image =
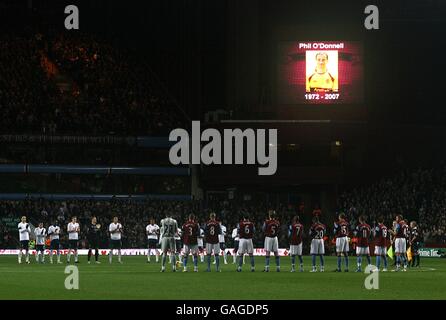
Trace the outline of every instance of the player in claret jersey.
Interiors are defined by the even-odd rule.
[[[186,223],[182,227],[182,234],[184,247],[183,268],[183,272],[187,272],[187,263],[189,254],[192,253],[193,258],[194,272],[198,272],[198,238],[200,234],[200,228],[193,214],[190,214]]]
[[[290,251],[292,266],[291,272],[295,272],[295,266],[296,254],[299,258],[300,266],[299,272],[303,272],[302,245],[302,237],[304,230],[303,225],[299,221],[299,216],[295,216],[292,221],[292,223],[289,228],[290,244]]]
[[[239,264],[237,269],[237,273],[242,271],[243,259],[244,254],[246,253],[250,256],[251,264],[251,272],[255,272],[255,264],[253,252],[254,252],[253,242],[252,240],[255,229],[254,224],[250,221],[247,212],[243,216],[243,220],[238,224],[239,244],[238,257],[239,255]]]
[[[408,227],[401,215],[396,215],[396,223],[394,232],[395,234],[395,244],[396,266],[396,271],[400,271],[401,262],[403,262],[403,270],[405,271],[407,270],[406,249],[406,241],[408,234]]]
[[[270,254],[272,252],[274,253],[276,264],[276,271],[280,273],[280,259],[278,249],[278,234],[280,226],[279,222],[276,218],[274,210],[269,210],[268,215],[268,219],[264,222],[263,227],[263,231],[265,235],[264,247],[266,252],[266,260],[264,272],[269,272]]]
[[[324,238],[326,232],[326,228],[324,224],[320,223],[319,219],[316,215],[313,219],[313,224],[311,227],[309,234],[312,239],[311,244],[310,254],[312,255],[312,270],[309,272],[317,272],[316,265],[316,256],[319,255],[320,257],[320,271],[324,273],[324,257],[323,257],[325,253]]]
[[[368,265],[371,265],[371,260],[369,246],[369,239],[371,234],[371,230],[370,226],[366,222],[366,218],[362,214],[359,218],[359,224],[356,226],[355,233],[358,239],[356,250],[357,258],[357,268],[356,272],[361,272],[362,264],[362,256],[366,254]]]
[[[206,254],[207,252],[207,267],[206,272],[210,272],[211,258],[212,253],[215,255],[216,267],[217,272],[220,272],[219,256],[220,250],[219,240],[219,236],[221,232],[220,222],[216,220],[216,214],[212,212],[210,215],[210,220],[206,223],[205,230]]]
[[[378,224],[374,230],[375,246],[375,250],[376,262],[377,270],[379,271],[381,263],[381,259],[383,259],[384,267],[382,271],[386,272],[388,267],[387,262],[387,252],[388,232],[387,227],[383,224],[384,219],[381,215],[377,220]]]
[[[348,261],[349,245],[349,238],[348,240],[349,232],[349,223],[347,222],[343,213],[341,213],[338,218],[338,221],[334,223],[334,232],[336,239],[337,266],[336,272],[341,272],[342,259],[342,255],[344,256],[345,266],[345,272],[348,272],[349,265]]]

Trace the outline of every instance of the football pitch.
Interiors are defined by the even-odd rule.
[[[422,258],[420,269],[410,269],[406,272],[379,272],[379,289],[367,290],[364,285],[367,274],[354,272],[356,261],[355,257],[350,258],[350,273],[335,273],[336,257],[325,257],[325,272],[310,273],[311,256],[304,257],[304,272],[290,273],[290,257],[281,258],[281,273],[276,273],[274,259],[271,259],[270,273],[263,273],[264,257],[256,257],[256,271],[251,273],[248,257],[241,273],[236,272],[236,268],[232,261],[232,257],[228,257],[229,265],[222,264],[222,273],[215,272],[215,265],[212,265],[212,273],[205,273],[206,263],[199,262],[199,273],[191,272],[191,261],[189,261],[189,273],[173,272],[169,266],[165,273],[160,273],[160,264],[155,262],[147,263],[145,256],[124,256],[122,266],[116,262],[110,265],[106,257],[101,257],[102,264],[88,264],[85,256],[80,256],[79,271],[79,290],[66,290],[64,284],[67,276],[64,272],[67,265],[63,259],[64,265],[37,264],[32,256],[30,264],[17,264],[17,256],[1,256],[0,261],[0,299],[100,299],[133,299],[162,300],[175,299],[186,300],[243,299],[250,300],[289,299],[293,300],[312,299],[446,299],[446,259]]]

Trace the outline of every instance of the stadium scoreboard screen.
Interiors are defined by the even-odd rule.
[[[363,56],[361,43],[352,41],[288,41],[279,43],[278,91],[278,103],[291,105],[314,104],[358,104],[363,102]]]

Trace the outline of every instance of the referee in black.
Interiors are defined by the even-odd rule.
[[[101,225],[97,223],[97,219],[93,216],[91,220],[91,223],[88,229],[88,233],[87,237],[89,249],[88,254],[88,264],[90,264],[91,257],[92,253],[92,249],[95,249],[95,260],[97,264],[101,263],[98,261],[99,253],[99,233]]]

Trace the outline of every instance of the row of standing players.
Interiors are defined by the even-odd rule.
[[[216,271],[220,272],[220,262],[219,255],[222,250],[225,264],[227,260],[224,244],[226,229],[216,218],[216,214],[212,213],[202,229],[192,213],[180,229],[177,222],[169,215],[162,219],[160,228],[152,218],[146,229],[149,250],[147,255],[148,263],[153,252],[155,252],[157,263],[160,255],[156,245],[161,244],[162,264],[161,272],[164,272],[168,253],[172,264],[172,270],[177,271],[178,260],[182,262],[184,272],[186,272],[189,255],[193,258],[194,272],[198,271],[198,255],[204,260],[203,237],[206,243],[207,267],[206,271],[211,271],[211,255],[215,256]],[[334,224],[334,232],[336,241],[337,265],[336,272],[341,272],[342,257],[344,257],[345,271],[349,270],[349,236],[353,233],[358,240],[356,248],[357,260],[357,273],[362,271],[362,257],[366,256],[368,265],[371,265],[369,247],[372,234],[375,241],[376,271],[380,269],[381,261],[384,265],[383,271],[387,271],[387,248],[390,243],[395,248],[396,262],[396,271],[407,269],[406,245],[411,245],[414,258],[413,262],[419,266],[419,258],[418,249],[420,238],[416,222],[412,221],[409,226],[401,215],[397,215],[391,229],[384,226],[383,218],[379,218],[377,226],[372,230],[365,217],[361,216],[355,230],[350,230],[350,226],[343,213]],[[234,264],[238,256],[237,269],[238,273],[242,270],[245,254],[250,257],[251,271],[255,271],[253,237],[256,230],[253,223],[246,214],[231,234],[235,243]],[[266,254],[264,271],[269,272],[271,252],[275,256],[276,270],[280,272],[280,261],[277,235],[281,225],[276,217],[274,211],[270,210],[263,226],[265,236],[264,247]],[[41,222],[34,231],[36,239],[36,261],[43,263],[45,239],[50,236],[50,263],[53,263],[53,250],[57,255],[57,263],[61,263],[60,258],[60,227],[54,224],[48,227],[48,232]],[[312,268],[310,272],[316,272],[316,257],[320,256],[320,272],[324,271],[325,240],[327,229],[316,216],[308,233],[311,238],[310,253],[312,257]],[[298,216],[294,216],[289,227],[291,272],[296,272],[296,256],[299,260],[299,271],[303,272],[302,244],[304,229]],[[121,254],[123,226],[115,216],[108,229],[110,236],[109,262],[112,262],[114,250],[118,251],[118,262],[122,263]],[[95,249],[95,262],[99,264],[99,231],[101,227],[97,220],[94,216],[88,229],[88,264]],[[67,228],[69,243],[69,249],[67,255],[68,264],[73,252],[75,264],[79,262],[77,252],[80,228],[77,218],[73,217]],[[29,255],[28,244],[31,231],[24,215],[18,226],[21,245],[18,258],[20,264],[25,249],[26,261],[29,264]],[[180,259],[181,247],[181,237],[184,245],[182,259]]]

